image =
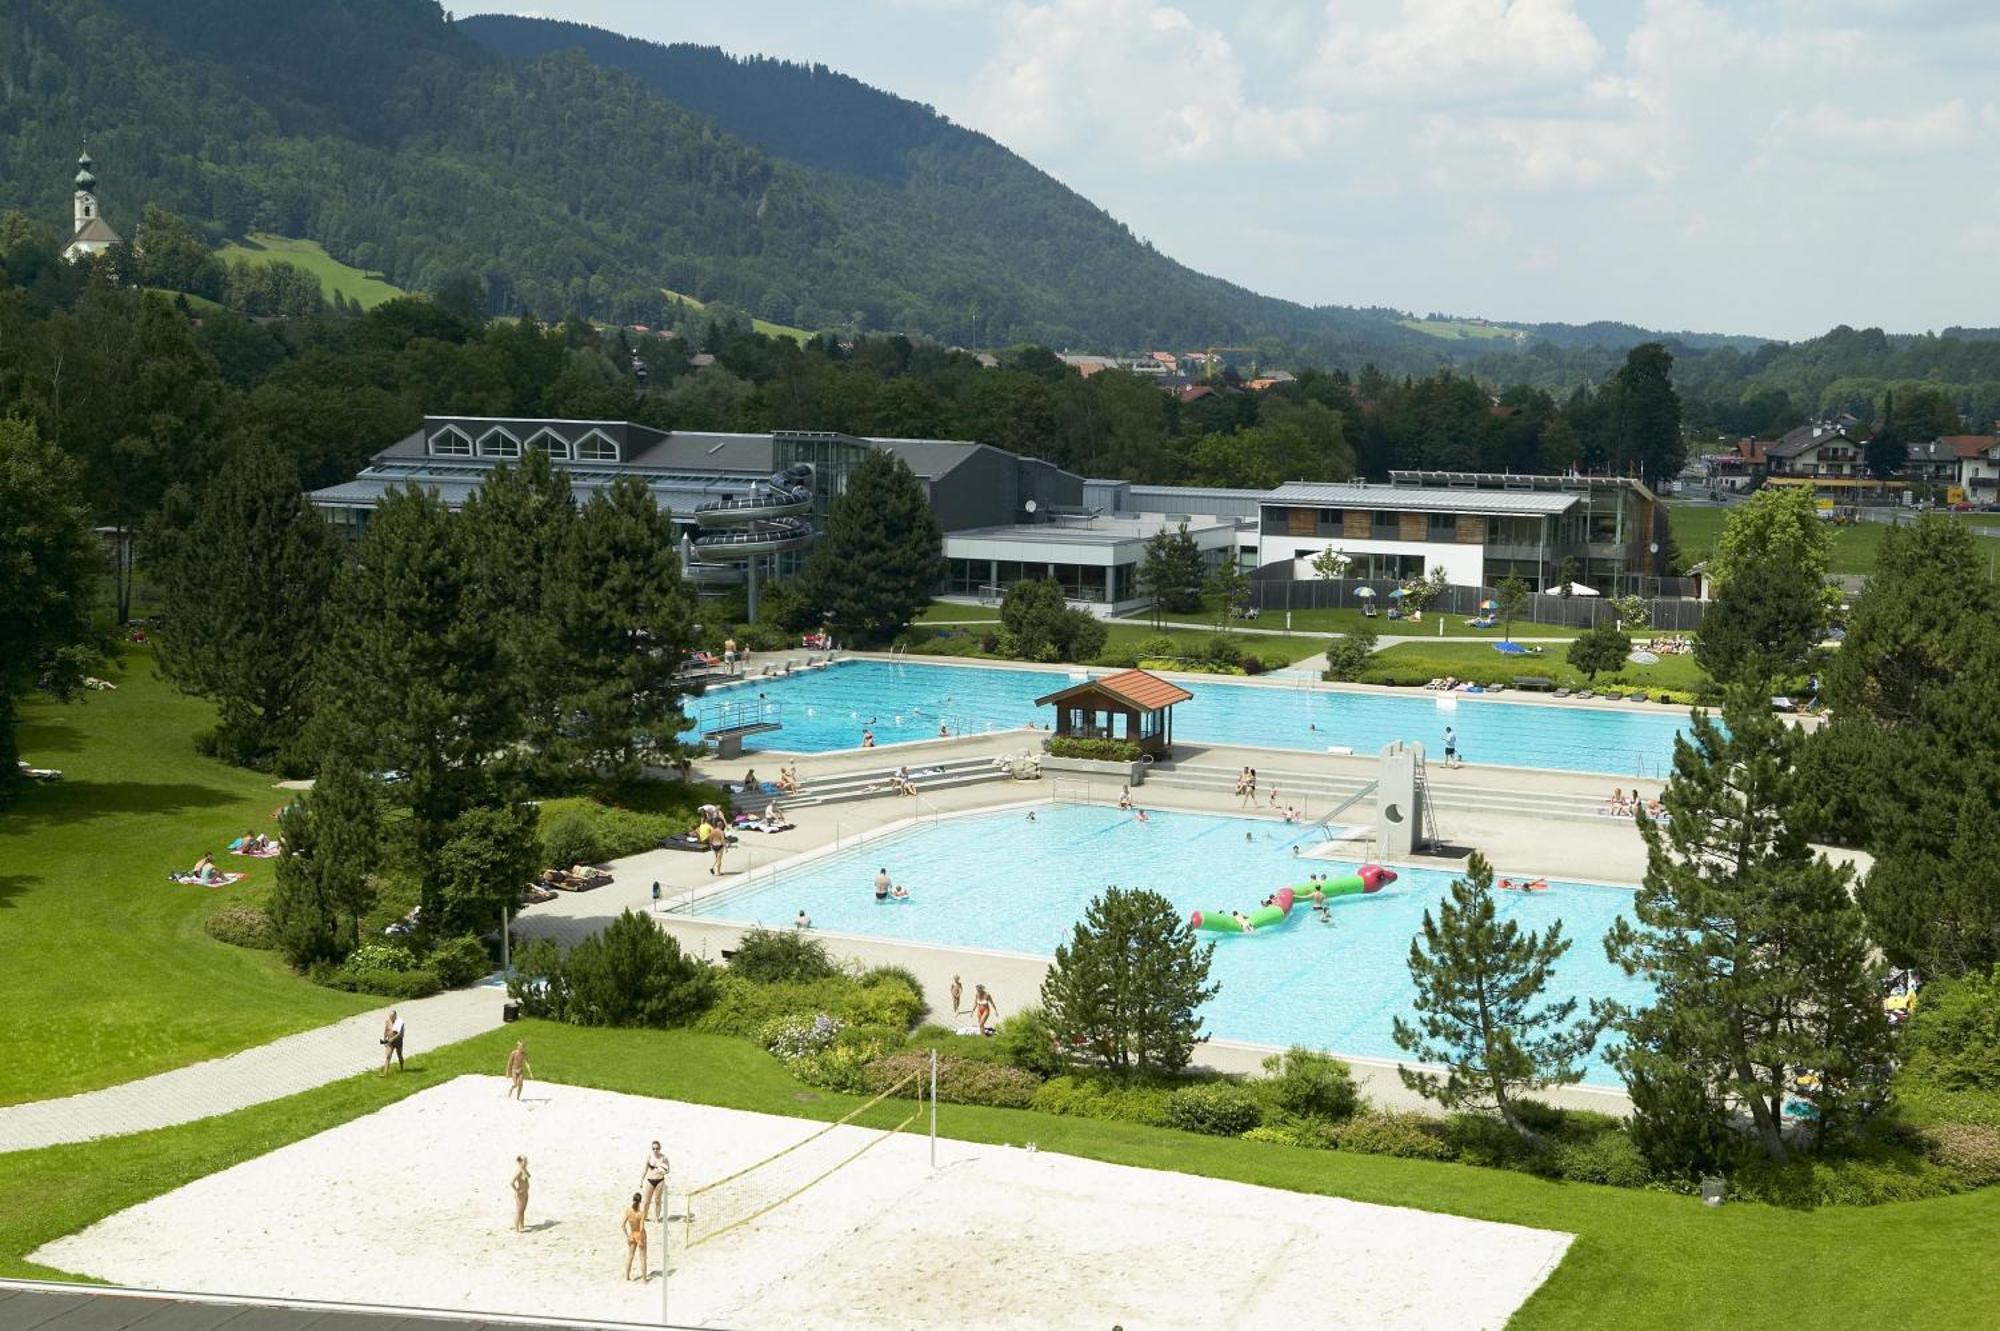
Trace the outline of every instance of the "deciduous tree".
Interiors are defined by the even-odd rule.
[[[1612,623],[1608,622],[1587,630],[1572,641],[1566,655],[1567,663],[1584,673],[1592,681],[1597,673],[1617,671],[1623,666],[1631,650],[1631,638]]]
[[[1697,663],[1712,677],[1720,681],[1744,679],[1782,683],[1799,677],[1824,632],[1827,600],[1825,584],[1807,570],[1778,556],[1759,553],[1742,560],[1711,602],[1696,634],[1694,653]]]

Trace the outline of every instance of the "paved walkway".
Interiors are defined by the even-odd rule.
[[[215,1116],[309,1090],[380,1066],[380,1033],[389,1005],[231,1055],[91,1092],[0,1108],[0,1152],[33,1149],[167,1127]],[[477,1035],[500,1024],[504,990],[496,977],[466,989],[395,1005],[406,1021],[406,1055],[412,1056]]]

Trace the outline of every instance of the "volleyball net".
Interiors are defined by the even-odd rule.
[[[934,1163],[936,1122],[935,1098],[926,1106],[931,1067],[910,1074],[817,1131],[731,1173],[687,1192],[681,1200],[682,1250],[692,1250],[748,1226],[784,1206],[841,1171],[890,1138],[902,1133],[929,1111]],[[858,1146],[827,1159],[831,1150],[807,1150],[884,1102],[912,1091],[918,1107],[894,1126],[879,1131]],[[784,1168],[773,1168],[785,1160],[791,1162]]]

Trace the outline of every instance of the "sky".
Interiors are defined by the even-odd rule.
[[[531,6],[477,6],[584,22],[641,37],[821,63],[934,109],[1007,145],[1188,265],[1287,299],[1525,321],[1621,320],[1655,328],[1806,338],[1841,323],[1906,331],[2000,324],[2000,0],[1235,0],[1225,5],[1119,0],[538,0]]]

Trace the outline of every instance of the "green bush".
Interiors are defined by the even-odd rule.
[[[1255,1092],[1238,1083],[1219,1081],[1181,1087],[1169,1093],[1165,1109],[1168,1125],[1183,1131],[1220,1136],[1239,1136],[1261,1124],[1262,1108]]]
[[[943,1102],[1023,1109],[1031,1107],[1041,1083],[1034,1076],[1015,1068],[977,1059],[940,1056],[938,1067],[938,1099]],[[878,1094],[911,1074],[917,1074],[918,1085],[898,1093],[912,1099],[917,1089],[928,1087],[929,1053],[908,1050],[876,1059],[865,1069],[864,1090]]]
[[[230,945],[256,950],[273,950],[277,943],[268,917],[262,908],[247,904],[234,904],[225,907],[208,917],[204,924],[205,931],[213,938]]]
[[[477,938],[469,935],[462,935],[444,941],[434,947],[425,959],[424,967],[435,972],[445,988],[460,988],[473,983],[491,972],[494,966],[485,944]]]
[[[1595,1183],[1621,1187],[1643,1187],[1650,1181],[1650,1171],[1631,1138],[1623,1131],[1614,1130],[1599,1133],[1584,1140],[1558,1143],[1553,1150],[1552,1169],[1557,1176],[1571,1182]]]
[[[1330,640],[1326,653],[1328,665],[1326,676],[1327,680],[1349,682],[1359,679],[1368,668],[1379,640],[1371,629],[1362,628]]]
[[[1045,1082],[1037,1090],[1031,1107],[1038,1112],[1095,1120],[1131,1122],[1149,1126],[1167,1126],[1166,1104],[1170,1092],[1168,1087],[1142,1083],[1127,1085],[1109,1084],[1093,1077],[1065,1074]]]
[[[1189,673],[1219,675],[1243,675],[1247,672],[1239,665],[1227,665],[1205,660],[1155,659],[1150,658],[1139,661],[1140,667],[1150,670],[1165,670]]]
[[[1041,1079],[1059,1075],[1066,1069],[1068,1062],[1059,1049],[1056,1037],[1043,1009],[1038,1004],[1025,1007],[1002,1021],[989,1042],[1002,1060],[1011,1066]]]
[[[1135,650],[1137,656],[1143,658],[1172,658],[1179,652],[1179,646],[1172,637],[1164,634],[1155,634],[1140,640]]]
[[[1865,1206],[1925,1199],[1948,1195],[1963,1190],[1958,1174],[1916,1153],[1884,1153],[1868,1156],[1833,1158],[1797,1156],[1782,1165],[1760,1157],[1746,1161],[1728,1178],[1731,1192],[1744,1198],[1792,1208],[1809,1209],[1825,1206]]]
[[[1076,662],[1087,662],[1095,660],[1104,652],[1108,638],[1108,629],[1104,622],[1086,611],[1072,609],[1064,616],[1060,632],[1066,659]]]
[[[930,1012],[928,1003],[924,1001],[924,987],[913,971],[901,965],[884,964],[871,967],[863,971],[858,978],[858,983],[865,989],[873,988],[887,981],[893,981],[900,984],[924,1004],[913,1020],[919,1021]]]
[[[1228,634],[1218,633],[1210,635],[1200,648],[1199,659],[1210,665],[1227,668],[1239,667],[1242,660],[1242,651],[1236,639]]]
[[[907,1037],[904,1044],[906,1050],[924,1052],[936,1050],[940,1056],[992,1063],[1008,1062],[997,1038],[961,1034],[950,1028],[934,1023],[924,1023]]]
[[[758,983],[810,982],[834,976],[841,973],[821,941],[801,931],[793,929],[775,930],[756,928],[745,933],[727,958],[732,973]]]
[[[1262,1062],[1266,1077],[1250,1084],[1276,1110],[1293,1117],[1337,1121],[1351,1117],[1360,1106],[1360,1096],[1347,1064],[1324,1053],[1295,1046],[1282,1055],[1271,1055]]]
[[[1442,1124],[1420,1113],[1370,1111],[1357,1114],[1337,1129],[1337,1145],[1339,1150],[1403,1158],[1449,1160],[1453,1158],[1452,1149],[1444,1139]]]
[[[1262,1124],[1243,1133],[1244,1140],[1312,1149],[1333,1149],[1337,1143],[1337,1131],[1335,1125],[1322,1120],[1306,1118],[1302,1119],[1281,1118],[1275,1121]]]
[[[354,971],[347,966],[332,966],[322,963],[313,967],[309,975],[314,982],[330,988],[402,1000],[411,1000],[433,996],[442,991],[443,986],[435,972],[426,969]]]
[[[562,951],[548,939],[537,939],[523,945],[513,954],[514,971],[506,980],[509,997],[521,1004],[522,1014],[529,1017],[563,1021],[568,1019],[570,995]]]
[[[713,1003],[717,993],[717,968],[684,953],[676,939],[656,927],[649,918],[628,909],[602,931],[578,942],[563,959],[562,968],[568,991],[567,1019],[576,1025],[667,1027],[688,1024]]]
[[[1047,751],[1051,757],[1096,760],[1111,762],[1136,762],[1140,755],[1139,746],[1134,740],[1092,739],[1068,737],[1054,737],[1047,741]]]
[[[1907,1074],[1911,1079],[1927,1081],[1947,1091],[2000,1090],[2000,969],[1994,974],[1933,981],[1922,991],[1905,1036]]]
[[[578,809],[565,809],[541,821],[540,839],[544,864],[565,868],[577,864],[596,864],[604,853],[591,819]]]
[[[1946,1124],[1928,1125],[1921,1133],[1925,1150],[1932,1161],[1956,1176],[1966,1188],[1979,1188],[2000,1183],[2000,1128],[1987,1124]]]
[[[747,980],[730,968],[719,973],[717,999],[694,1023],[695,1030],[756,1039],[772,1022],[786,1018],[811,1019],[816,1013],[827,1013],[846,1024],[892,1027],[900,1031],[908,1030],[922,1014],[923,1000],[901,980],[886,975],[866,985],[841,972],[815,981],[763,983]]]
[[[1537,1173],[1551,1173],[1553,1162],[1548,1150],[1538,1150],[1496,1116],[1484,1113],[1463,1112],[1447,1115],[1441,1124],[1442,1138],[1453,1159],[1481,1167],[1515,1169]]]
[[[370,943],[357,948],[344,961],[341,968],[351,974],[360,975],[375,973],[400,973],[417,969],[417,959],[409,949],[395,944]]]

